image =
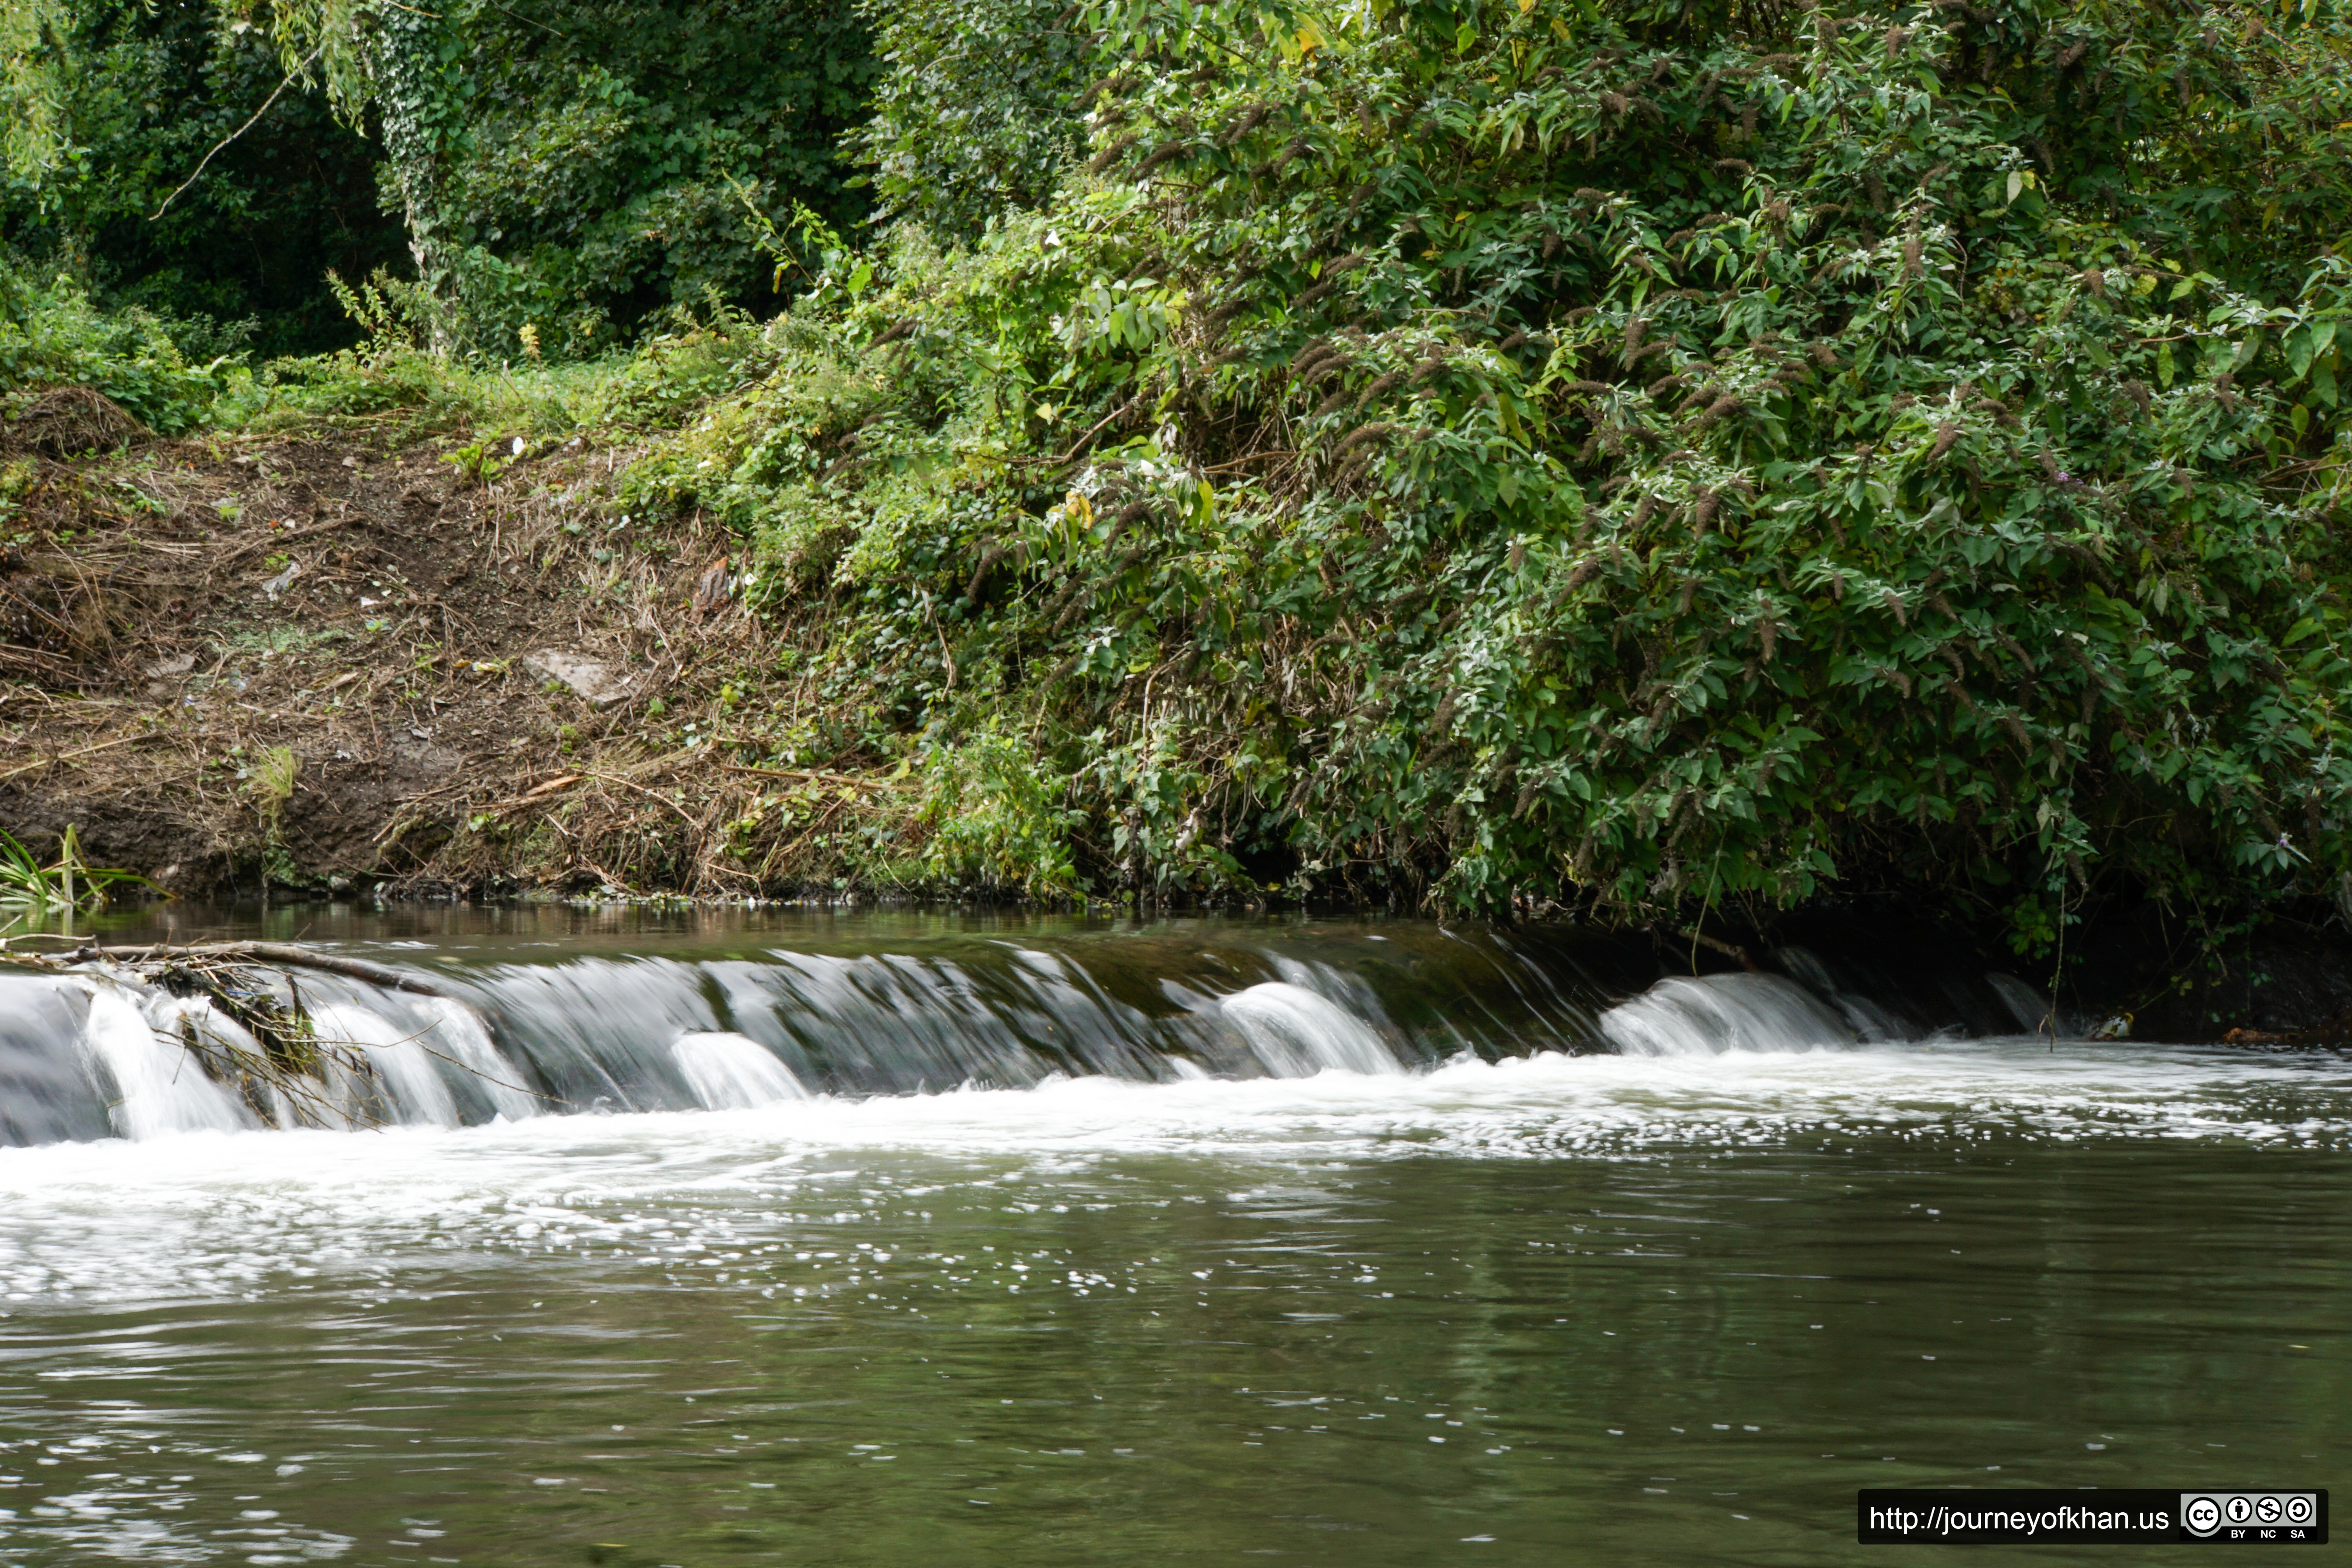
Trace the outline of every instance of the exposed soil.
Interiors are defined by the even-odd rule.
[[[795,768],[767,777],[718,759],[746,754],[722,695],[767,662],[761,626],[732,600],[724,539],[691,522],[648,535],[621,521],[611,492],[630,453],[576,442],[526,455],[482,486],[429,446],[389,450],[346,439],[140,441],[108,457],[64,462],[31,440],[14,443],[0,531],[0,826],[42,853],[72,824],[89,862],[142,871],[172,889],[204,893],[368,882],[484,889],[605,883],[638,890],[746,891],[807,870],[777,832],[750,832],[785,795],[856,790],[861,781]]]

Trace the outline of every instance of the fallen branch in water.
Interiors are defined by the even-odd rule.
[[[1701,932],[1695,929],[1686,929],[1681,933],[1697,946],[1703,946],[1737,961],[1749,973],[1759,972],[1759,965],[1745,947]]]
[[[460,1002],[450,990],[394,966],[288,944],[252,941],[108,948],[93,938],[72,939],[53,932],[0,939],[0,961],[58,974],[91,963],[175,996],[200,996],[234,1029],[225,1032],[185,1015],[165,1035],[185,1048],[207,1077],[237,1091],[261,1120],[279,1125],[380,1125],[381,1081],[364,1043],[322,1036],[296,976],[297,970],[333,974],[390,991]],[[411,1038],[428,1055],[482,1081],[558,1106],[568,1101],[491,1077],[479,1067],[424,1042],[431,1025]],[[78,942],[67,951],[37,952],[13,950],[13,942],[45,939]],[[283,976],[283,996],[256,972],[272,969]],[[355,1098],[332,1085],[361,1088]]]
[[[455,1000],[453,992],[411,972],[362,959],[330,954],[285,944],[253,942],[239,942],[150,950],[164,956],[250,959],[275,965],[306,967],[360,980],[382,988]]]
[[[131,966],[196,960],[248,961],[280,967],[308,968],[355,979],[384,989],[453,1000],[458,999],[449,990],[410,972],[370,961],[320,952],[287,944],[255,942],[236,942],[178,946],[159,943],[134,949],[106,949],[94,938],[86,938],[72,951],[51,954],[7,953],[7,957],[49,968],[103,958]]]

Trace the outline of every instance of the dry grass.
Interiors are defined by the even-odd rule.
[[[85,386],[62,386],[38,392],[18,413],[0,423],[0,455],[33,451],[61,459],[81,453],[110,450],[147,433],[138,420],[104,395]]]
[[[476,487],[434,452],[247,438],[156,444],[109,464],[42,460],[21,510],[31,543],[0,584],[0,605],[22,605],[0,645],[0,822],[37,844],[79,821],[94,855],[207,890],[224,881],[373,879],[399,890],[586,886],[738,896],[823,887],[873,864],[877,824],[909,840],[914,801],[902,784],[872,776],[878,758],[806,755],[824,700],[811,676],[779,668],[782,655],[819,646],[818,625],[764,624],[729,592],[732,535],[698,518],[653,530],[622,524],[614,488],[635,450],[553,445]],[[551,647],[625,673],[627,699],[600,709],[526,672],[524,656]]]

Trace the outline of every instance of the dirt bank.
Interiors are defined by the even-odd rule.
[[[845,831],[897,787],[861,773],[858,758],[809,758],[814,705],[776,668],[792,643],[740,607],[723,538],[693,520],[651,531],[622,513],[614,490],[630,451],[580,440],[526,451],[484,484],[470,479],[456,440],[404,448],[375,446],[358,437],[141,441],[108,456],[65,461],[19,442],[0,489],[0,825],[40,851],[73,825],[91,862],[133,868],[191,893],[376,883],[398,890],[598,886],[708,893],[774,889],[836,871]]]

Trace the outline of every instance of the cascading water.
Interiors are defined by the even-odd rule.
[[[1061,1077],[1132,1081],[1408,1074],[1466,1054],[1491,1060],[1547,1050],[1655,1058],[1805,1049],[2015,1029],[2049,1010],[2031,988],[2005,974],[1876,997],[1803,948],[1775,955],[1783,973],[1671,977],[1613,999],[1563,942],[1402,926],[1320,935],[1306,952],[1278,935],[1249,941],[1213,929],[1048,942],[994,939],[908,942],[896,951],[803,946],[521,958],[395,946],[373,950],[419,976],[425,994],[331,973],[306,974],[280,1000],[301,1006],[324,1051],[293,1089],[216,1082],[197,1046],[211,1040],[258,1050],[253,1037],[207,1001],[147,986],[100,957],[60,975],[0,974],[0,1140],[15,1143],[279,1126],[467,1125],[549,1113],[752,1109],[810,1098],[1031,1087]]]
[[[92,1068],[92,1089],[110,1088],[110,1106],[121,1132],[136,1140],[170,1132],[212,1130],[226,1131],[257,1125],[257,1118],[226,1089],[207,1077],[175,1037],[177,1025],[198,1016],[186,1004],[163,993],[136,990],[100,974],[89,986],[81,1044]]]
[[[1219,1011],[1241,1029],[1255,1056],[1271,1076],[1291,1078],[1333,1069],[1371,1073],[1402,1072],[1402,1064],[1365,1018],[1352,1016],[1332,1001],[1294,983],[1281,981],[1259,984],[1223,1000]]]
[[[1770,974],[1745,973],[1662,980],[1648,992],[1610,1010],[1601,1018],[1601,1032],[1622,1054],[1632,1056],[1681,1056],[1715,1054],[1728,1050],[1793,1050],[1855,1041],[1855,1032],[1823,1001],[1790,980]]]
[[[680,1071],[701,1105],[709,1110],[749,1109],[809,1098],[807,1090],[772,1053],[742,1035],[721,1031],[689,1033],[681,1037],[673,1047]]]

